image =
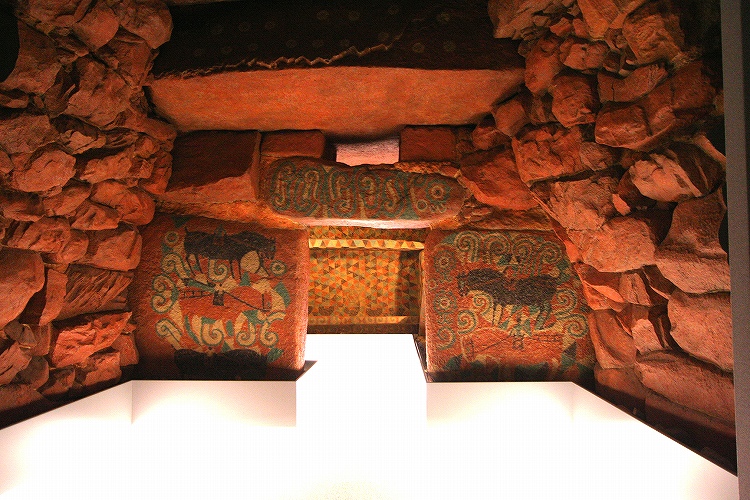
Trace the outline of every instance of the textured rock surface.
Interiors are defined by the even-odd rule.
[[[702,295],[689,295],[677,290],[672,296],[669,302],[669,319],[672,327],[670,332],[672,337],[683,350],[699,359],[711,363],[728,372],[733,371],[732,323],[730,297],[728,293],[718,293]]]
[[[0,253],[0,296],[4,297],[0,304],[0,329],[14,319],[22,312],[30,298],[44,286],[44,267],[41,257],[37,253],[9,248],[1,248]]]
[[[401,131],[400,138],[399,161],[453,161],[457,159],[456,146],[457,138],[453,130],[447,127],[406,127]]]
[[[655,264],[656,237],[650,224],[646,221],[630,217],[616,217],[604,224],[598,231],[569,231],[568,235],[580,250],[583,262],[592,266],[602,272],[621,272],[637,269],[645,265]],[[613,259],[614,254],[619,257]]]
[[[59,368],[81,363],[94,353],[110,346],[122,332],[131,316],[129,312],[80,316],[60,326],[55,342],[49,358],[52,366]]]
[[[605,369],[633,367],[636,359],[636,349],[632,338],[620,325],[614,312],[610,310],[594,310],[589,317],[589,323],[591,331],[591,336],[596,354],[597,364]]]
[[[140,259],[142,242],[141,237],[137,230],[125,224],[121,224],[117,229],[92,232],[89,235],[88,249],[85,256],[77,260],[82,264],[108,269],[123,271],[128,271],[133,269],[137,266]]]
[[[572,174],[585,170],[580,158],[581,132],[578,127],[567,129],[558,125],[547,125],[521,132],[513,141],[513,149],[516,156],[517,167],[521,179],[528,184],[534,181]]]
[[[68,277],[64,304],[58,317],[60,319],[65,319],[82,314],[112,310],[123,309],[125,305],[124,301],[119,302],[118,298],[125,292],[132,280],[132,273],[114,271],[79,265],[71,265],[66,272]]]
[[[718,239],[719,227],[723,220],[726,210],[721,191],[717,191],[708,196],[684,202],[678,205],[674,212],[670,229],[666,239],[660,244],[655,256],[655,262],[661,273],[684,292],[696,294],[730,290],[730,280],[727,256]]]
[[[516,210],[522,211],[537,207],[538,203],[533,197],[528,187],[523,183],[518,175],[512,150],[508,149],[495,149],[490,151],[474,153],[463,158],[460,164],[461,175],[460,182],[467,187],[478,201],[499,209]]]
[[[672,401],[678,404],[727,421],[734,421],[734,386],[731,376],[712,369],[706,365],[679,354],[660,352],[650,354],[639,359],[636,366],[644,385]]]
[[[300,156],[315,158],[322,158],[324,154],[326,145],[326,139],[322,132],[315,130],[308,131],[289,131],[271,132],[263,134],[261,149],[261,155],[270,157],[277,158]]]
[[[622,102],[629,102],[634,101],[642,97],[654,89],[660,82],[666,78],[668,74],[666,68],[661,64],[651,64],[651,65],[639,67],[633,70],[630,74],[623,78],[603,71],[598,74],[598,89],[599,99],[603,102],[611,101]]]
[[[618,213],[612,202],[612,195],[618,184],[618,179],[607,176],[601,176],[577,181],[561,182],[552,183],[550,190],[549,207],[558,222],[567,229],[580,230],[596,230]]]

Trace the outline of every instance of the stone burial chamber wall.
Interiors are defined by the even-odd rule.
[[[351,166],[335,162],[321,131],[200,131],[176,137],[173,127],[151,116],[143,88],[157,47],[170,37],[170,14],[159,1],[24,2],[17,5],[21,50],[15,71],[0,86],[0,411],[5,423],[118,381],[125,367],[138,364],[144,375],[159,378],[264,378],[299,372],[304,356],[310,274],[307,227],[332,225],[425,229],[422,275],[425,368],[434,380],[573,380],[733,467],[734,427],[729,276],[726,251],[718,238],[726,210],[723,195],[725,159],[706,136],[723,117],[721,84],[711,45],[711,10],[667,1],[543,0],[488,3],[497,36],[516,39],[526,64],[524,83],[474,127],[408,126],[401,131],[398,163]]]
[[[143,87],[158,47],[170,38],[172,20],[166,7],[159,1],[90,2],[22,1],[15,4],[20,48],[14,71],[0,85],[0,321],[0,422],[4,425],[58,404],[115,384],[124,374],[129,377],[139,360],[126,294],[142,252],[139,227],[151,221],[155,207],[152,195],[165,188],[171,166],[170,152],[176,131],[168,124],[150,116]]]

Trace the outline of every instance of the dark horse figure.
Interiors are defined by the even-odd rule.
[[[198,270],[202,272],[199,260],[201,256],[213,260],[225,260],[229,262],[230,272],[234,278],[233,262],[237,262],[239,274],[241,274],[240,265],[241,260],[245,254],[254,251],[258,253],[261,267],[263,267],[265,259],[273,259],[275,252],[275,241],[257,233],[245,231],[230,236],[221,231],[213,234],[197,231],[189,231],[186,227],[184,242],[185,257],[190,265],[189,259],[192,255]]]
[[[477,268],[457,277],[459,293],[463,296],[467,295],[470,291],[477,291],[487,293],[492,299],[493,312],[492,321],[494,326],[497,307],[507,305],[521,305],[536,306],[540,309],[535,324],[539,326],[544,324],[551,311],[551,300],[556,290],[557,280],[552,276],[543,274],[517,279],[509,279],[501,272],[491,268]]]

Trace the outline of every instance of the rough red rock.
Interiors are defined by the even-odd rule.
[[[0,118],[0,146],[7,154],[12,155],[22,153],[32,153],[41,146],[49,142],[54,138],[55,132],[52,127],[48,116],[41,114],[19,113],[14,113]]]
[[[528,111],[528,116],[531,123],[535,125],[541,125],[549,123],[556,122],[556,118],[552,112],[552,96],[548,93],[532,96]]]
[[[6,236],[4,244],[9,247],[47,253],[55,253],[60,251],[67,243],[71,237],[71,230],[69,222],[65,218],[59,217],[44,217],[34,222],[22,222],[16,223],[9,227]]]
[[[80,259],[80,263],[102,268],[123,271],[127,271],[135,268],[140,260],[142,239],[137,230],[125,224],[121,224],[117,229],[91,232],[89,236],[88,248],[84,257]]]
[[[618,213],[612,203],[612,194],[616,191],[619,179],[609,176],[598,176],[583,180],[552,183],[550,187],[550,196],[548,205],[558,222],[567,229],[580,230],[596,230]]]
[[[528,104],[529,100],[527,95],[519,94],[509,100],[502,103],[496,107],[493,113],[496,128],[505,135],[509,137],[514,137],[525,125],[529,123],[528,110]]]
[[[37,194],[27,193],[23,193],[12,191],[0,191],[0,212],[4,218],[20,221],[36,221],[44,216],[44,209],[41,200]]]
[[[50,323],[42,326],[34,325],[30,325],[36,342],[35,346],[29,350],[29,354],[33,356],[44,356],[48,354],[51,347],[53,332],[53,325]]]
[[[47,382],[43,386],[39,388],[39,392],[46,397],[52,399],[63,398],[73,386],[75,379],[75,369],[72,365],[67,367],[50,370]]]
[[[582,282],[584,295],[588,304],[591,309],[598,310],[606,309],[621,310],[624,306],[624,300],[619,291],[619,283],[620,275],[617,273],[602,273],[590,266],[582,263],[578,263],[573,265]]]
[[[604,170],[618,163],[619,157],[618,151],[613,148],[599,144],[595,142],[582,142],[580,146],[580,155],[581,163],[587,168],[594,170]]]
[[[519,175],[524,182],[529,184],[535,181],[572,174],[585,170],[580,158],[580,147],[582,140],[581,130],[577,127],[567,129],[559,125],[544,125],[537,128],[530,128],[522,132],[513,141],[513,148],[516,158]]]
[[[663,307],[650,309],[646,306],[635,305],[631,305],[624,310],[619,315],[624,327],[629,329],[633,338],[635,347],[640,354],[646,354],[650,352],[668,349],[674,344],[669,335],[670,323]]]
[[[637,161],[630,170],[633,182],[642,194],[658,201],[683,201],[689,198],[703,196],[711,192],[718,187],[724,178],[725,168],[721,163],[708,156],[702,149],[691,144],[683,143],[674,143],[664,154],[652,153],[650,157],[651,161]]]
[[[631,304],[636,304],[646,306],[652,306],[666,301],[657,293],[651,290],[644,272],[640,271],[634,271],[626,272],[621,275],[619,291],[625,301]]]
[[[142,165],[146,160],[138,155],[135,146],[130,146],[112,154],[106,150],[102,151],[94,151],[79,157],[77,179],[91,183],[96,183],[111,179],[122,179],[131,176],[131,173],[137,173],[142,169]]]
[[[129,292],[129,301],[134,311],[134,320],[138,326],[135,335],[140,356],[139,373],[145,377],[196,377],[192,367],[182,363],[187,353],[214,357],[227,350],[263,366],[291,370],[300,370],[304,363],[304,346],[307,324],[309,266],[307,230],[270,229],[259,225],[198,218],[181,218],[160,214],[144,230],[144,253]],[[186,283],[181,292],[173,288],[178,281]]]
[[[110,347],[119,353],[119,360],[120,366],[129,366],[138,364],[139,360],[139,354],[137,349],[134,335],[127,335],[122,333]]]
[[[104,0],[97,0],[80,21],[73,25],[73,33],[92,50],[95,51],[109,42],[115,35],[119,27],[119,22],[117,17]]]
[[[540,12],[552,11],[556,9],[561,10],[564,2],[560,0],[516,0],[511,2],[498,0],[490,0],[488,7],[488,12],[495,28],[494,36],[497,38],[510,38],[517,39],[522,38],[527,34],[530,29],[535,27],[535,16]]]
[[[696,294],[730,290],[730,276],[727,255],[719,243],[719,228],[727,211],[720,189],[710,195],[680,203],[674,212],[669,233],[657,250],[655,262],[661,274],[684,292]]]
[[[46,273],[46,280],[43,288],[32,297],[22,315],[22,322],[42,326],[47,324],[57,317],[63,306],[67,283],[67,275],[50,268]]]
[[[48,381],[49,377],[49,364],[44,356],[36,356],[31,358],[27,367],[17,373],[16,378],[17,382],[27,385],[33,389],[38,389]]]
[[[636,186],[633,183],[630,171],[628,171],[622,177],[612,200],[615,207],[621,215],[627,215],[636,210],[646,210],[652,207],[656,204],[655,200],[643,196]]]
[[[630,413],[634,411],[643,412],[645,408],[645,400],[647,391],[640,381],[632,368],[614,368],[606,369],[597,364],[594,369],[594,374],[596,382],[596,393],[605,399],[619,406],[623,407]]]
[[[591,42],[587,40],[574,37],[569,37],[561,44],[560,51],[560,58],[564,65],[570,68],[580,71],[587,71],[599,69],[603,64],[606,57],[609,51],[607,44],[602,42]]]
[[[152,197],[145,191],[138,187],[129,188],[125,185],[115,180],[109,180],[94,184],[90,199],[92,201],[114,209],[120,220],[137,225],[142,225],[146,224],[152,220],[155,212],[155,204]]]
[[[259,155],[261,136],[257,131],[212,131],[208,132],[197,132],[178,137],[175,141],[171,174],[166,192],[159,198],[173,202],[183,202],[199,199],[204,203],[232,202],[244,200],[258,200],[257,183]]]
[[[517,173],[513,151],[509,149],[497,150],[475,153],[463,158],[461,162],[461,183],[470,190],[478,201],[499,209],[520,210],[527,210],[538,206],[528,187],[522,182]]]
[[[89,242],[89,237],[85,232],[73,229],[70,232],[70,237],[66,244],[56,253],[46,255],[45,259],[50,262],[56,264],[68,264],[83,258],[87,251]]]
[[[677,289],[668,303],[669,317],[672,326],[671,335],[680,347],[686,352],[701,360],[711,363],[728,372],[733,370],[732,326],[731,309],[729,293],[719,293],[700,295],[688,295]]]
[[[5,345],[0,353],[0,386],[10,383],[15,377],[17,373],[27,367],[31,359],[31,357],[26,350],[21,348],[17,342],[12,342],[9,345]]]
[[[117,228],[120,221],[120,214],[113,208],[86,200],[75,210],[72,216],[71,228],[81,230],[100,230]]]
[[[18,190],[28,192],[42,192],[63,186],[75,175],[75,167],[76,159],[56,146],[48,146],[36,152],[31,158],[29,163],[23,168],[17,168],[12,172],[11,181],[11,186]]]
[[[623,16],[643,4],[645,0],[579,0],[578,5],[586,25],[588,33],[592,38],[597,39],[604,38],[607,32],[610,27],[617,27],[622,21]]]
[[[148,179],[141,179],[138,184],[141,187],[146,191],[154,195],[160,195],[165,193],[172,173],[172,156],[168,153],[163,153],[154,156],[153,161],[153,167],[151,175]]]
[[[92,355],[82,363],[76,367],[75,381],[82,386],[85,392],[96,391],[115,384],[118,382],[122,374],[120,366],[120,352],[108,350],[109,351],[99,352]]]
[[[453,129],[446,127],[407,126],[401,131],[400,138],[399,161],[455,161],[457,156],[456,151],[457,138]]]
[[[57,141],[68,153],[76,155],[83,153],[91,149],[104,147],[107,142],[106,136],[97,128],[72,117],[62,115],[55,118],[52,122],[59,135]]]
[[[122,332],[131,316],[131,312],[122,312],[118,313],[105,313],[80,316],[66,323],[61,324],[51,352],[49,358],[52,365],[57,368],[68,366],[80,363],[94,353],[110,346]]]
[[[121,2],[116,2],[112,7],[122,27],[144,39],[151,48],[157,48],[170,39],[172,28],[172,19],[166,4],[158,0],[125,0]]]
[[[67,184],[60,193],[41,200],[44,207],[44,212],[49,216],[68,215],[81,205],[91,192],[91,185],[85,183],[72,181]]]
[[[589,316],[589,326],[598,364],[604,369],[632,367],[636,359],[636,349],[632,337],[622,328],[617,320],[616,313],[611,310],[594,310]]]
[[[646,66],[636,68],[629,75],[624,78],[604,71],[598,72],[598,92],[600,101],[630,102],[639,99],[651,91],[669,75],[663,64],[651,64]]]
[[[670,0],[660,0],[656,2],[651,2],[636,10],[626,17],[622,26],[622,33],[636,57],[639,66],[662,60],[671,61],[680,54],[685,44],[685,36],[680,26],[680,17],[675,7]]]
[[[565,67],[560,59],[560,46],[562,41],[559,37],[552,35],[547,35],[536,42],[529,53],[526,57],[525,78],[526,87],[534,94],[543,94],[548,90],[554,78]]]
[[[22,312],[30,298],[43,287],[45,278],[43,261],[38,253],[10,248],[0,248],[0,296],[4,298],[0,303],[0,329],[14,319]]]
[[[694,124],[713,110],[716,92],[705,69],[699,61],[685,66],[672,77],[660,84],[651,92],[634,103],[628,104],[606,103],[602,108],[597,117],[595,133],[597,142],[601,144],[638,150],[651,150],[668,136]]]
[[[0,89],[0,106],[12,109],[22,109],[28,106],[30,97],[25,93],[18,90],[4,90]]]
[[[491,115],[487,115],[476,127],[472,132],[472,143],[475,149],[486,150],[505,144],[509,143],[509,137],[498,130],[495,126],[494,117]]]
[[[569,231],[568,235],[578,248],[583,262],[592,266],[602,272],[622,272],[637,269],[643,266],[655,263],[656,236],[650,223],[644,220],[631,217],[616,217],[605,223],[598,231]]]
[[[36,347],[37,340],[31,327],[28,325],[20,323],[18,320],[14,320],[6,325],[3,330],[3,334],[17,343],[20,348],[25,352]]]
[[[0,89],[6,90],[19,89],[24,92],[42,95],[55,83],[57,75],[61,68],[56,56],[55,43],[50,37],[30,27],[20,20],[18,24],[19,50],[13,71],[0,85]]]
[[[655,352],[639,358],[636,365],[636,369],[644,385],[675,403],[727,421],[734,421],[734,385],[731,376],[700,362],[683,355],[671,352]]]
[[[116,73],[87,55],[75,61],[75,66],[79,80],[75,92],[69,97],[65,113],[79,118],[98,127],[103,127],[112,123],[130,104],[131,91],[127,83]]]
[[[126,291],[132,280],[132,273],[119,272],[78,265],[72,265],[67,269],[68,283],[63,306],[58,317],[60,319],[66,319],[77,315],[118,309],[116,302],[118,298]],[[125,305],[121,304],[120,310]]]
[[[101,57],[134,89],[138,89],[144,85],[152,65],[155,54],[149,45],[140,37],[124,32],[119,32],[110,42],[97,53]]]
[[[326,145],[326,139],[322,132],[318,130],[311,130],[307,131],[284,131],[263,133],[261,147],[261,155],[276,158],[300,156],[315,158],[322,158],[324,154]]]

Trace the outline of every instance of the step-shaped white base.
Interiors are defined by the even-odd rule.
[[[132,381],[0,431],[0,491],[3,499],[59,498],[92,499],[136,498],[151,499],[467,499],[471,498],[546,499],[673,499],[728,500],[738,498],[738,478],[571,383],[425,383],[411,335],[309,335],[306,358],[316,362],[297,382],[220,382]]]

